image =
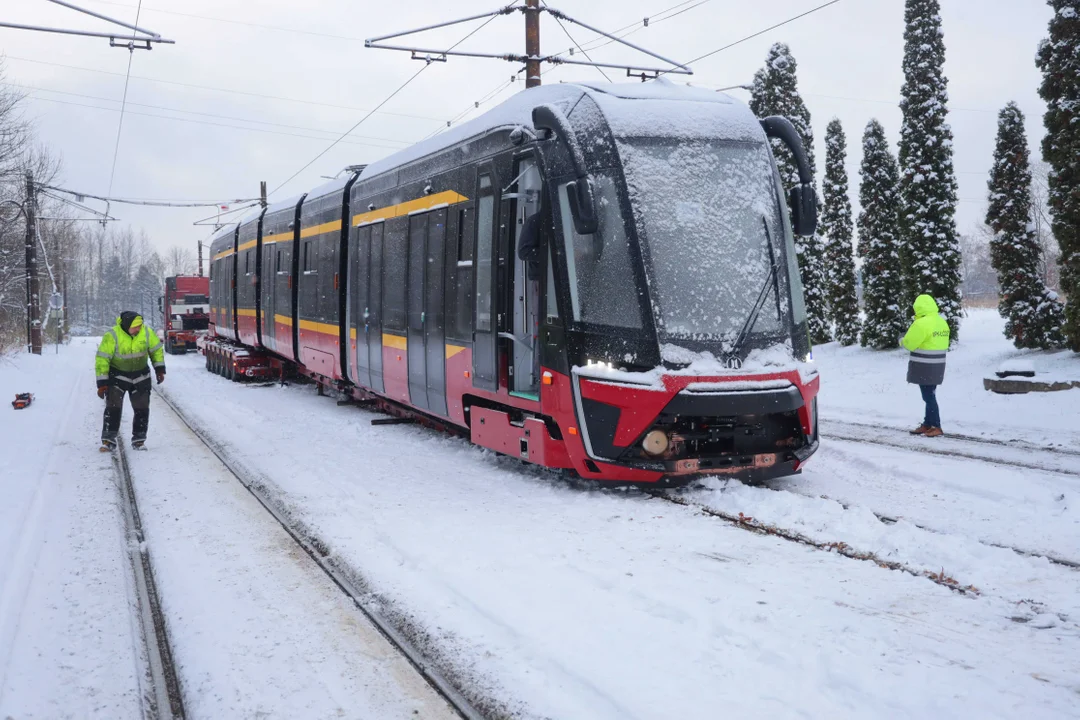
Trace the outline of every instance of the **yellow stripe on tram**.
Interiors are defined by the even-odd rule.
[[[426,210],[442,205],[450,205],[467,201],[467,197],[455,191],[444,191],[432,195],[379,209],[354,215],[352,219],[352,225],[357,226],[376,221],[402,216],[414,212]]]
[[[466,347],[449,344],[446,344],[445,349],[445,358],[449,359],[465,351]]]
[[[339,231],[341,228],[341,220],[337,220],[302,229],[300,235],[301,238],[305,238],[334,231]]]
[[[292,322],[292,317],[280,314],[275,314],[274,319],[276,323],[282,324],[291,327],[293,323]]]
[[[339,333],[339,329],[337,325],[322,323],[306,320],[299,320],[299,329],[302,330],[337,336]]]
[[[388,347],[403,350],[407,350],[407,338],[402,336],[392,335],[384,333],[382,336],[382,343],[384,347]]]
[[[289,231],[263,237],[263,244],[271,244],[285,241],[289,241],[293,239],[293,231]]]
[[[253,240],[249,241],[242,244],[238,247],[238,251],[241,252],[253,248],[257,245],[258,239]]]
[[[256,317],[256,310],[254,309],[241,308],[236,310],[236,314],[239,316],[248,317]]]

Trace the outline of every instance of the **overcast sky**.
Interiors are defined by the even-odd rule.
[[[139,24],[177,42],[134,54],[112,194],[117,197],[211,200],[257,196],[260,179],[277,188],[423,66],[404,53],[364,48],[362,39],[498,8],[498,0],[382,0],[186,0],[182,3],[145,0]],[[844,0],[695,64],[692,84],[717,88],[749,82],[774,41],[788,42],[797,60],[799,87],[813,117],[820,182],[824,166],[824,128],[830,117],[839,117],[848,136],[848,169],[852,200],[856,207],[862,130],[872,116],[884,123],[895,151],[899,131],[903,20],[903,0]],[[986,175],[992,162],[997,113],[1006,102],[1016,100],[1025,114],[1034,157],[1043,133],[1035,54],[1053,12],[1043,0],[941,0],[959,197],[958,226],[964,233],[985,214]],[[22,86],[29,95],[28,114],[37,121],[38,137],[64,158],[63,185],[103,196],[108,190],[129,53],[100,39],[53,35],[0,28],[6,83]],[[522,83],[506,83],[519,67],[500,60],[456,58],[432,65],[353,134],[272,196],[271,200],[302,192],[351,164],[370,162],[431,134],[501,86],[505,88],[466,120],[524,88]],[[664,22],[654,22],[627,38],[677,60],[689,60],[822,4],[826,0],[707,0]],[[191,225],[213,211],[115,207],[112,214],[146,230],[159,250],[178,243],[192,249],[211,229]],[[600,28],[616,30],[677,5],[679,0],[552,0],[552,6]],[[106,24],[42,0],[4,0],[0,20],[97,30]],[[523,18],[517,13],[495,19],[458,49],[524,53]],[[75,0],[102,13],[133,22],[138,0]],[[458,41],[479,22],[417,36],[412,43],[444,48]],[[572,43],[558,26],[546,17],[542,29],[543,53],[564,52]],[[552,70],[543,81],[604,80],[594,68],[563,66]],[[594,60],[644,61],[638,54],[611,44],[592,53]],[[572,25],[569,32],[587,48],[594,34]]]

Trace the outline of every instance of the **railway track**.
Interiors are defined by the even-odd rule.
[[[758,534],[771,536],[826,552],[831,552],[850,559],[869,562],[886,569],[901,571],[913,576],[924,578],[962,595],[978,596],[980,592],[975,586],[963,583],[947,575],[943,570],[936,572],[897,561],[883,559],[872,552],[858,549],[843,542],[832,542],[816,540],[800,532],[763,522],[740,512],[736,515],[682,497],[677,490],[644,490],[650,497],[693,509],[703,514],[723,521],[737,528]]]
[[[415,631],[405,623],[392,620],[381,611],[354,569],[341,566],[331,555],[327,545],[305,527],[293,520],[287,511],[276,503],[267,491],[267,483],[244,467],[235,459],[198,424],[194,422],[162,392],[155,390],[156,394],[203,445],[214,454],[231,475],[254,497],[288,535],[384,637],[412,666],[435,692],[464,720],[485,720],[500,713],[492,710],[485,711],[480,708],[495,708],[496,704],[483,697],[471,698],[461,689],[432,661],[421,652],[410,638]]]
[[[1053,473],[1073,477],[1080,477],[1080,452],[1061,448],[1043,447],[1024,442],[997,441],[965,435],[947,434],[940,438],[930,440],[913,436],[902,430],[873,426],[868,424],[822,420],[822,438],[882,446],[941,456],[975,460],[992,464]],[[1037,453],[1044,454],[1040,457],[1030,459],[1018,457],[1018,453]]]
[[[147,657],[146,679],[150,685],[142,691],[143,716],[147,720],[183,720],[185,713],[179,681],[172,655],[164,617],[156,584],[149,550],[146,544],[133,483],[124,445],[120,443],[113,455],[114,468],[118,478],[129,554],[134,577],[141,632]]]

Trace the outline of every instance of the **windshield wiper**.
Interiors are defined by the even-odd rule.
[[[762,215],[762,220],[767,242],[770,260],[770,271],[762,286],[756,301],[737,338],[732,351],[733,356],[738,357],[758,318],[768,296],[768,291],[771,285],[774,291],[776,301],[777,319],[782,320],[780,300],[780,295],[776,257],[766,217]]]

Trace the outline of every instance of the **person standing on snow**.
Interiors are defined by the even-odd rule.
[[[950,330],[946,320],[940,316],[937,304],[931,296],[924,294],[917,297],[913,304],[915,319],[900,344],[910,352],[906,382],[919,385],[926,408],[923,423],[910,433],[934,438],[943,435],[936,395],[936,387],[943,383],[946,363],[946,354],[949,348]]]
[[[147,364],[148,357],[154,368],[158,384],[164,382],[165,372],[163,345],[152,328],[144,325],[142,317],[135,312],[125,311],[118,318],[115,326],[104,335],[98,349],[95,364],[98,396],[106,400],[101,440],[103,453],[115,449],[121,420],[125,394],[129,394],[134,416],[131,445],[133,449],[141,449],[145,442],[148,426],[151,383],[151,374]]]

